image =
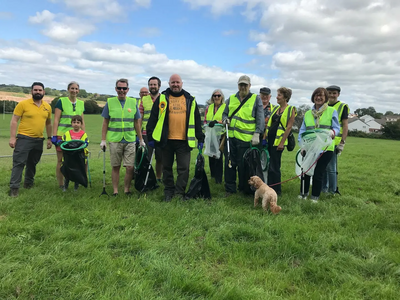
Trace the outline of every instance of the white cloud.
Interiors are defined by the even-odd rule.
[[[351,110],[355,110],[359,105],[374,106],[383,112],[398,105],[397,97],[393,97],[393,91],[399,92],[400,64],[400,40],[397,35],[400,30],[400,2],[392,0],[283,0],[279,1],[265,0],[224,0],[220,1],[208,0],[181,0],[190,4],[193,9],[207,6],[214,15],[223,15],[241,6],[244,11],[248,10],[259,18],[259,30],[253,28],[247,36],[254,46],[249,46],[247,54],[267,56],[271,59],[271,64],[266,66],[266,73],[275,70],[276,78],[270,79],[270,86],[288,86],[294,89],[293,97],[298,104],[309,103],[309,98],[315,87],[336,84],[342,87],[341,99],[350,103]],[[253,60],[254,72],[263,73],[260,67],[264,61],[258,58],[257,63]]]
[[[77,14],[85,15],[98,18],[113,19],[125,15],[124,8],[119,4],[118,0],[78,0],[80,1],[74,0],[59,0],[64,2],[67,7],[71,9]]]
[[[40,25],[45,26],[41,33],[55,41],[63,43],[73,43],[77,41],[82,37],[91,33],[97,28],[93,25],[84,20],[77,18],[73,17],[65,16],[61,14],[56,15],[47,10],[41,12],[37,12],[35,16],[29,17],[29,22],[36,25]],[[63,21],[54,21],[57,19]]]
[[[151,5],[151,0],[134,0],[134,2],[133,0],[134,4],[140,7],[149,8]]]

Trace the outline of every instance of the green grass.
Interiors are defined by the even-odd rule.
[[[223,188],[210,181],[213,199],[209,201],[195,200],[184,202],[175,199],[170,203],[162,203],[162,189],[129,198],[123,196],[116,198],[99,197],[102,190],[102,157],[98,157],[102,118],[98,116],[85,116],[91,151],[90,168],[93,187],[64,193],[58,189],[55,177],[55,156],[44,156],[38,167],[35,187],[30,190],[21,189],[19,198],[6,197],[12,164],[11,158],[0,158],[1,185],[0,215],[0,299],[256,299],[400,299],[400,204],[399,141],[348,138],[343,154],[339,159],[339,186],[342,196],[332,198],[322,197],[318,204],[298,200],[299,179],[283,184],[283,194],[278,201],[283,210],[276,216],[252,207],[252,198],[239,194],[226,200]],[[0,123],[0,155],[8,155],[13,153],[8,146],[9,119]],[[283,180],[294,176],[294,152],[284,152],[282,162]],[[107,190],[111,193],[111,169],[107,158],[106,172]],[[193,151],[193,162],[198,151]]]

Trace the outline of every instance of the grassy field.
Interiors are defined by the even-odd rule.
[[[339,186],[342,196],[331,198],[323,196],[317,205],[297,198],[300,180],[293,180],[282,185],[283,194],[278,201],[283,210],[276,216],[252,207],[253,198],[239,194],[226,200],[223,187],[210,181],[213,199],[209,201],[195,200],[184,202],[175,199],[170,203],[162,203],[162,189],[129,198],[122,196],[115,198],[99,197],[102,190],[102,156],[98,157],[102,118],[98,116],[86,116],[87,130],[90,140],[90,168],[92,188],[64,192],[58,189],[55,177],[55,155],[44,156],[38,167],[35,187],[30,190],[21,189],[19,198],[7,198],[12,158],[0,158],[0,299],[257,299],[400,299],[400,171],[399,141],[348,138],[343,154],[339,159]],[[12,151],[8,146],[10,115],[0,125],[0,156],[12,155]],[[284,152],[282,161],[283,179],[294,177],[294,152]],[[107,191],[111,194],[111,169],[107,158]],[[198,151],[193,151],[193,163]],[[44,153],[55,153],[53,149]]]

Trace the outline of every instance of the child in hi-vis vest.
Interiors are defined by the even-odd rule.
[[[87,146],[89,142],[87,135],[81,128],[82,124],[82,118],[80,115],[76,115],[71,117],[71,124],[73,128],[72,130],[66,132],[62,137],[62,141],[79,140],[83,140],[86,144],[86,148],[84,149],[85,157],[89,156],[88,155],[88,151]],[[64,190],[65,192],[68,188],[69,184],[69,180],[65,179],[64,180]],[[77,190],[80,184],[76,183],[74,187],[76,191]],[[86,161],[86,172],[87,170],[87,159]]]

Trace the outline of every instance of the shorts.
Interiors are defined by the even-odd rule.
[[[121,162],[123,162],[123,166],[126,167],[132,167],[134,166],[135,158],[135,143],[125,143],[115,142],[111,142],[109,143],[110,151],[110,156],[111,166],[114,167],[121,166]]]
[[[156,144],[155,149],[155,158],[157,162],[162,163],[162,149],[158,146]],[[143,135],[143,138],[148,148],[149,156],[149,161],[150,159],[152,154],[153,148],[149,147],[148,144],[148,140],[147,135]]]

